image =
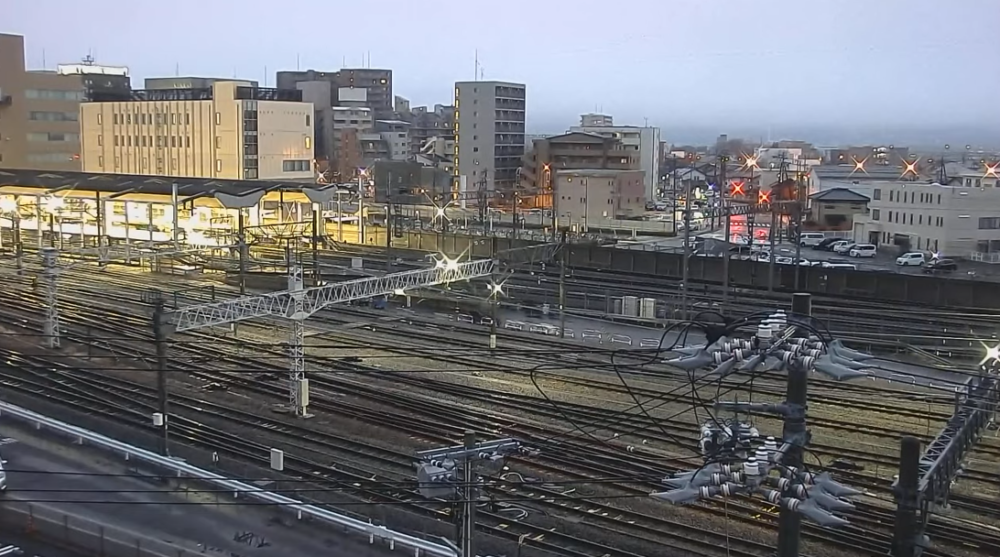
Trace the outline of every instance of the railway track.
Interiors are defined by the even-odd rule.
[[[474,417],[474,413],[469,415],[464,415],[456,417],[457,423],[454,427],[466,427],[466,424],[470,423],[472,418]],[[580,454],[581,460],[577,460],[578,466],[580,461],[584,461],[581,459],[588,459],[592,460],[596,458],[593,454],[587,457],[582,454]],[[132,327],[137,330],[141,328],[136,324]],[[374,416],[370,419],[378,419],[378,416]],[[563,463],[564,466],[567,463]],[[352,386],[352,391],[354,388]]]

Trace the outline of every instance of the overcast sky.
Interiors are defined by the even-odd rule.
[[[881,135],[896,129],[978,128],[991,136],[1000,133],[1000,31],[1000,0],[631,0],[624,2],[601,0],[380,0],[371,2],[334,0],[173,0],[166,2],[111,0],[0,0],[0,31],[26,35],[29,67],[55,64],[76,61],[91,51],[100,63],[129,66],[138,88],[143,77],[180,74],[248,78],[273,84],[276,69],[358,67],[369,53],[372,67],[394,69],[395,93],[418,104],[451,103],[453,81],[474,79],[476,50],[486,78],[522,82],[528,85],[528,127],[531,132],[558,132],[575,123],[579,113],[600,109],[622,123],[642,124],[645,119],[664,128],[665,139],[671,127],[782,133],[802,129],[868,130]]]

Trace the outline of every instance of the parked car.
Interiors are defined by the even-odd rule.
[[[824,234],[820,233],[802,233],[799,237],[799,244],[804,247],[814,247],[819,245],[822,241],[826,239]]]
[[[842,241],[835,243],[832,252],[843,255],[847,255],[852,248],[857,244],[851,241]]]
[[[861,257],[870,258],[874,258],[877,252],[877,247],[872,244],[857,244],[850,249],[848,253],[850,257],[861,258]]]
[[[857,270],[856,264],[846,263],[832,263],[828,261],[823,261],[821,267],[827,269],[838,269]]]
[[[832,251],[832,246],[838,242],[843,241],[841,238],[825,238],[813,247],[818,250],[827,251]]]
[[[920,252],[907,252],[896,258],[895,262],[897,266],[921,266],[926,262],[925,255]]]
[[[949,272],[957,270],[957,263],[951,259],[933,259],[925,264],[923,267],[923,272],[928,274],[944,272]]]

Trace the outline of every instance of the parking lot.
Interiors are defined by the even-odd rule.
[[[801,258],[811,262],[822,261],[855,264],[859,271],[869,271],[892,272],[904,274],[923,274],[922,266],[897,266],[895,262],[897,255],[897,250],[888,246],[882,246],[875,258],[854,258],[829,251],[819,250],[808,247],[801,247]],[[971,278],[991,280],[995,279],[1000,280],[1000,266],[966,261],[958,261],[958,270],[947,275],[957,278]],[[794,257],[796,248],[794,244],[789,243],[776,246],[776,257]]]

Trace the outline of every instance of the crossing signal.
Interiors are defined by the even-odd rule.
[[[762,190],[758,192],[758,204],[765,204],[770,203],[770,193]]]
[[[744,183],[740,181],[733,181],[730,185],[730,196],[740,196],[745,195]]]

